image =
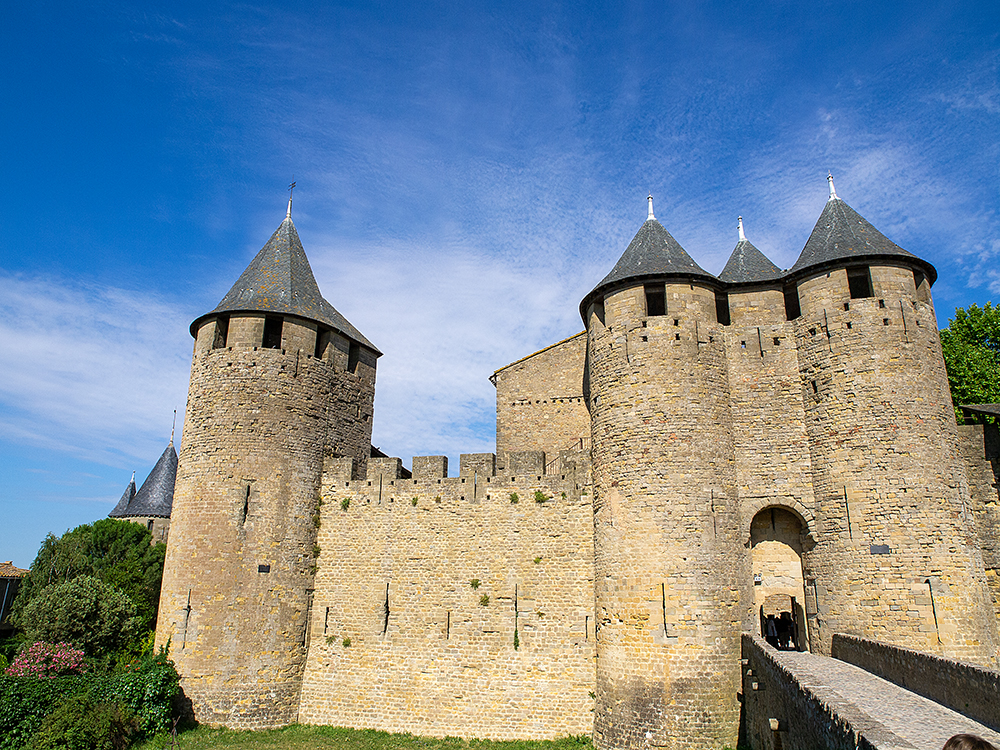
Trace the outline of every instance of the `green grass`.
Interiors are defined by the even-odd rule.
[[[175,747],[181,750],[332,750],[592,750],[591,740],[588,736],[566,737],[551,741],[512,741],[464,740],[452,737],[442,739],[413,736],[409,734],[394,734],[373,730],[357,730],[336,727],[293,725],[282,729],[259,731],[238,731],[200,727],[177,734]],[[171,737],[165,734],[138,746],[137,750],[168,750],[171,746]]]

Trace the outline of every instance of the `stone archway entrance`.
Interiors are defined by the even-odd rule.
[[[803,607],[805,601],[802,567],[802,524],[797,515],[787,509],[775,506],[762,509],[755,515],[750,524],[751,564],[754,587],[754,610],[758,616],[761,635],[775,647],[803,651],[808,650],[808,637],[805,613]]]

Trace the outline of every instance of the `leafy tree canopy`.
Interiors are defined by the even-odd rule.
[[[49,586],[72,580],[78,576],[87,575],[116,587],[132,601],[137,621],[143,629],[151,628],[155,625],[166,545],[162,543],[151,545],[151,534],[143,525],[117,519],[108,518],[72,529],[58,538],[51,534],[46,537],[27,575],[22,579],[14,611],[15,618],[21,614],[29,602]]]
[[[115,586],[88,575],[82,575],[61,583],[48,586],[30,600],[17,618],[17,624],[23,629],[26,640],[54,643],[66,642],[80,647],[90,656],[105,656],[114,653],[135,637],[139,625],[135,617],[135,607],[131,600]]]
[[[963,416],[957,408],[958,404],[1000,403],[1000,306],[995,307],[988,301],[983,307],[973,304],[967,309],[957,308],[947,328],[941,330],[941,342],[953,401],[956,406],[956,413],[959,423],[963,423]]]

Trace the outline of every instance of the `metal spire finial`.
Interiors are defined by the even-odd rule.
[[[130,482],[132,484],[134,484],[135,476],[135,472],[133,469],[132,474],[132,476]]]
[[[745,241],[746,239],[744,231],[743,221],[740,215],[738,218],[738,233],[739,241]]]
[[[292,201],[292,196],[293,190],[297,183],[293,180],[290,184],[288,189],[289,191],[289,198],[286,216],[287,220],[291,218]]]
[[[832,172],[828,172],[828,179],[830,191],[830,195],[829,200],[833,200],[838,199],[835,189]]]
[[[647,199],[648,201],[648,210],[647,221],[651,220],[655,220],[653,209],[652,196],[650,192]]]
[[[176,424],[176,408],[173,412],[173,420],[169,445],[173,444],[175,428]]]

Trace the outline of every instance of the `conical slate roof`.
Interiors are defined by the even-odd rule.
[[[324,324],[377,352],[376,348],[322,296],[291,217],[287,216],[212,313],[198,318],[191,326],[192,335],[196,334],[198,326],[207,315],[228,312],[272,312],[294,315]]]
[[[742,238],[737,244],[726,265],[718,278],[727,283],[746,283],[770,281],[779,279],[784,272],[772,262],[748,240]]]
[[[133,472],[133,476],[118,503],[113,510],[109,513],[109,517],[121,517],[125,515],[125,512],[129,504],[136,494],[136,488]]]
[[[121,503],[108,515],[122,518],[142,516],[170,517],[178,462],[177,454],[171,441],[164,451],[147,478],[137,492],[134,491],[134,482],[131,486],[134,495],[123,510],[119,510]]]
[[[611,272],[598,284],[597,288],[608,286],[628,279],[674,275],[695,276],[702,276],[715,281],[716,277],[701,268],[662,225],[655,218],[649,218],[642,225]]]
[[[936,278],[936,272],[930,264],[896,245],[836,195],[831,195],[798,259],[788,273],[793,274],[806,268],[835,262],[881,256],[897,256],[918,262],[929,270],[929,279],[932,283]]]

